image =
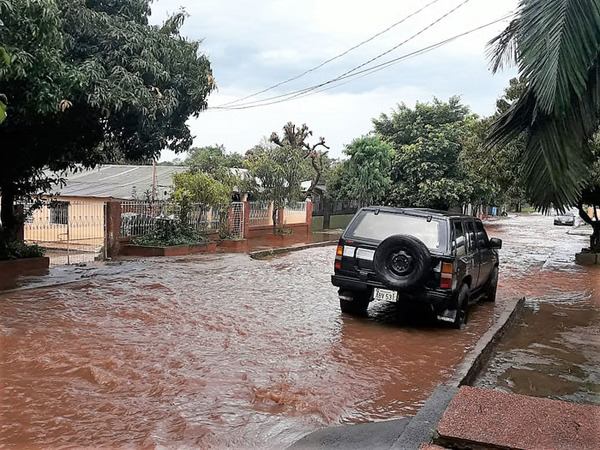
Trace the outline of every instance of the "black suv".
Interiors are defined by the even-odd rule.
[[[355,315],[364,315],[371,300],[380,300],[426,304],[436,315],[438,320],[448,322],[458,329],[467,319],[469,305],[481,297],[489,301],[495,301],[498,278],[498,250],[503,246],[500,239],[489,239],[481,221],[474,217],[426,209],[379,207],[374,206],[361,209],[352,220],[341,237],[337,249],[332,283],[339,288],[340,307],[343,312]]]

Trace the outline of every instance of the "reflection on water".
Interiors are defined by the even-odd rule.
[[[259,262],[241,254],[221,254],[125,263],[112,270],[66,286],[0,294],[0,395],[0,444],[33,447],[82,446],[184,446],[208,448],[255,446],[281,448],[309,432],[329,424],[370,421],[414,414],[439,382],[443,382],[490,324],[496,312],[493,304],[476,305],[466,328],[460,332],[413,320],[398,321],[391,306],[380,303],[371,306],[368,320],[341,316],[336,291],[330,284],[334,246],[307,250]],[[533,287],[544,273],[553,274],[555,269],[543,270],[549,256],[559,261],[580,238],[568,237],[558,248],[541,237],[545,229],[539,217],[506,220],[489,233],[505,239],[498,303],[515,295],[553,293],[551,286]],[[569,267],[570,274],[585,279],[585,272]],[[548,229],[551,237],[560,237],[553,228]]]

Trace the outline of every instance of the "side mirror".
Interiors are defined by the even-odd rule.
[[[489,242],[489,248],[494,249],[501,249],[502,247],[502,240],[497,238],[491,238]]]

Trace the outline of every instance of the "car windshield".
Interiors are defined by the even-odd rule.
[[[347,231],[345,237],[351,239],[364,239],[376,241],[382,241],[391,235],[400,234],[410,235],[420,239],[430,250],[444,250],[446,245],[442,243],[440,229],[441,227],[440,222],[434,219],[428,221],[426,217],[421,217],[381,211],[377,214],[373,211],[362,211],[358,217],[352,222]]]

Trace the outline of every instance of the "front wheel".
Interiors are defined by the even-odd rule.
[[[496,266],[492,271],[484,287],[484,293],[483,300],[490,302],[495,302],[496,298],[498,279],[498,267]]]
[[[369,302],[369,296],[366,294],[350,291],[340,291],[339,294],[340,308],[342,312],[350,315],[357,316],[364,316],[367,314],[367,310]]]

